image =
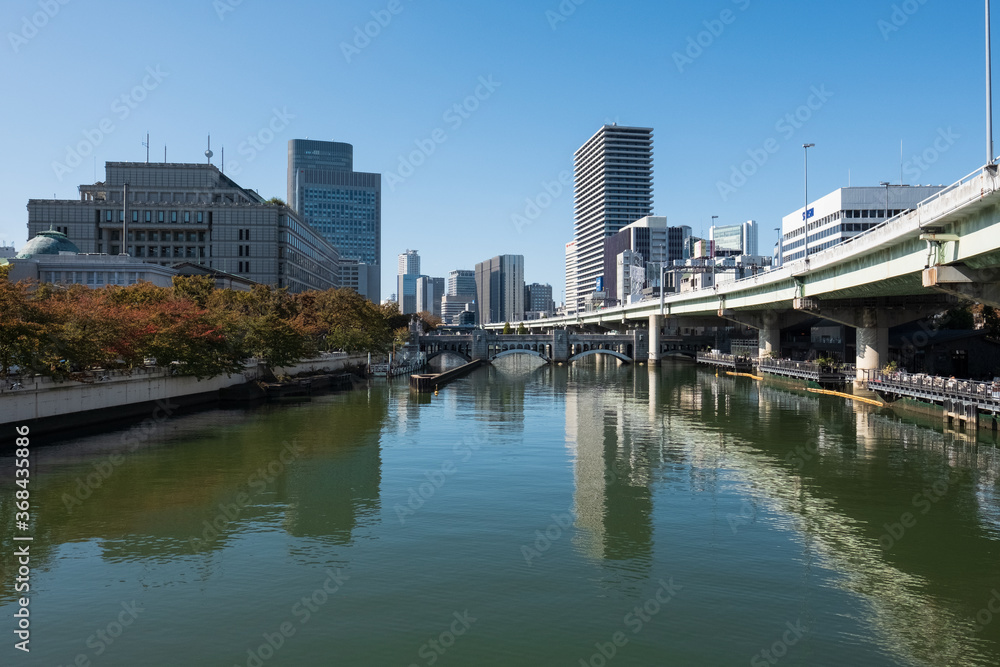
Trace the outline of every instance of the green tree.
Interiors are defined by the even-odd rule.
[[[285,201],[279,197],[274,196],[264,202],[265,204],[272,205],[285,206],[287,205]]]
[[[513,330],[509,322],[505,322],[502,332],[502,334],[507,335],[512,334]]]
[[[517,334],[520,335],[527,335],[528,331],[523,322],[518,324],[517,330]]]
[[[23,282],[15,284],[9,282],[7,270],[0,273],[0,377],[7,377],[14,366],[22,370],[35,367],[47,337],[47,315],[30,297],[28,284]]]

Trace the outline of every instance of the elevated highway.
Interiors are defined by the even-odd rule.
[[[559,328],[602,328],[618,330],[649,326],[650,338],[650,362],[659,363],[661,332],[671,318],[694,319],[717,324],[726,319],[758,329],[761,356],[777,351],[781,329],[815,315],[858,328],[858,378],[879,367],[888,352],[888,329],[947,309],[960,299],[971,299],[1000,308],[1000,178],[993,164],[977,170],[917,206],[868,231],[821,252],[756,276],[706,289],[675,294],[615,308],[523,323],[531,332]]]

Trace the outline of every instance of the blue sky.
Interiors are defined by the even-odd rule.
[[[524,254],[527,281],[552,283],[557,302],[563,297],[564,245],[573,235],[572,188],[558,189],[559,175],[572,172],[572,153],[605,122],[654,127],[654,213],[706,233],[714,214],[722,225],[757,219],[763,250],[771,248],[782,216],[802,205],[803,143],[810,142],[809,190],[817,197],[841,186],[900,181],[902,140],[904,183],[950,184],[986,162],[983,2],[931,0],[799,1],[510,0],[500,3],[410,0],[297,1],[203,0],[145,3],[110,0],[6,0],[0,10],[4,35],[0,48],[4,114],[0,240],[25,243],[28,198],[77,198],[77,185],[100,179],[105,161],[145,160],[144,137],[150,132],[153,160],[162,160],[164,143],[171,162],[201,162],[209,132],[217,162],[225,145],[227,175],[266,196],[285,196],[287,140],[304,137],[353,143],[356,169],[383,173],[383,297],[394,291],[396,255],[409,247],[420,250],[423,273],[440,276],[500,253]],[[78,161],[72,152],[81,142],[93,152]]]

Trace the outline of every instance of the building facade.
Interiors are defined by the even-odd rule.
[[[783,218],[780,254],[782,264],[806,258],[806,242],[808,236],[808,254],[812,255],[860,234],[903,212],[915,209],[920,202],[943,190],[945,186],[889,186],[878,187],[859,187],[841,188],[808,205],[808,228],[805,223],[805,209],[799,209]]]
[[[467,296],[474,297],[476,292],[475,270],[460,270],[450,271],[447,281],[447,289],[446,294],[449,296]]]
[[[717,226],[711,226],[709,239],[713,246],[715,256],[758,255],[757,222],[750,220],[739,225]]]
[[[168,266],[184,262],[204,265],[257,282],[298,292],[340,286],[339,252],[287,206],[267,203],[255,191],[243,188],[209,164],[142,163],[107,162],[104,182],[79,186],[80,200],[32,199],[27,203],[29,238],[49,229],[63,232],[85,254],[127,254],[145,262]]]
[[[502,255],[476,264],[476,273],[478,321],[480,325],[524,320],[524,258],[520,255]]]
[[[540,317],[551,317],[555,312],[555,304],[552,295],[553,293],[552,286],[548,284],[542,284],[534,283],[525,286],[525,296],[524,300],[525,316],[528,319],[536,319]]]
[[[653,131],[649,128],[625,127],[614,125],[604,125],[574,155],[575,205],[575,221],[574,240],[576,244],[575,277],[571,284],[567,278],[567,308],[572,302],[575,311],[582,309],[585,297],[596,290],[597,279],[604,274],[604,240],[632,222],[652,214],[653,207],[652,184],[652,157]]]
[[[398,255],[397,264],[398,268],[397,281],[397,303],[402,314],[412,314],[418,312],[417,305],[417,280],[420,276],[420,258],[417,250],[408,250]]]
[[[647,216],[625,226],[616,234],[605,240],[603,263],[604,289],[609,301],[624,302],[625,298],[620,294],[631,294],[631,284],[623,293],[619,288],[618,276],[620,255],[626,251],[633,251],[641,257],[641,267],[649,287],[658,287],[662,266],[685,260],[689,257],[688,241],[691,237],[691,228],[687,226],[675,227],[668,226],[667,218],[662,216]],[[630,262],[636,261],[633,257]]]
[[[304,221],[316,230],[337,249],[341,257],[372,267],[381,267],[381,174],[357,172],[353,171],[353,146],[348,143],[294,139],[288,142],[287,193],[288,203]],[[344,287],[365,288],[364,292],[358,291],[374,303],[380,302],[380,272],[372,269],[364,280],[345,283]]]

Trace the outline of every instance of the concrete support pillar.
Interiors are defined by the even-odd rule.
[[[569,340],[569,332],[565,329],[554,329],[552,333],[552,361],[556,363],[567,363],[571,355]]]
[[[650,335],[646,330],[640,329],[633,330],[633,349],[632,360],[636,363],[646,361],[652,353],[649,345]]]
[[[773,353],[774,356],[780,357],[780,344],[781,328],[762,327],[758,331],[759,338],[758,353],[759,358],[763,359],[769,356]]]
[[[470,357],[474,360],[480,360],[489,361],[489,344],[490,336],[485,330],[475,330],[472,335],[472,347]]]
[[[867,380],[868,371],[877,371],[888,358],[889,338],[888,326],[878,326],[873,316],[870,322],[868,316],[865,323],[873,326],[859,326],[856,330],[857,346],[856,366],[857,370],[856,381],[861,382]]]
[[[659,315],[651,315],[649,318],[649,353],[648,360],[650,365],[660,365],[662,359],[661,346],[661,333],[664,317]]]

